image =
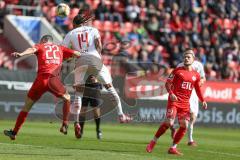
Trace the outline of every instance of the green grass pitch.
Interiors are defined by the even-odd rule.
[[[145,148],[147,144],[157,129],[158,125],[138,124],[102,124],[103,140],[100,141],[96,139],[95,127],[94,123],[86,123],[84,135],[82,139],[75,139],[73,129],[73,125],[70,126],[68,135],[63,135],[59,132],[60,122],[49,123],[47,122],[26,122],[16,140],[12,141],[7,137],[3,135],[3,130],[11,128],[14,124],[14,121],[6,121],[0,120],[0,160],[41,160],[45,159],[56,160],[133,160],[174,160],[178,159],[183,160],[240,160],[240,129],[208,128],[196,127],[194,133],[195,139],[200,146],[193,148],[186,145],[187,141],[186,136],[181,142],[178,147],[185,155],[181,157],[167,154],[167,151],[171,143],[170,135],[168,130],[167,134],[160,138],[152,154],[146,153]]]

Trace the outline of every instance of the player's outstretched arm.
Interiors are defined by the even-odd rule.
[[[172,82],[168,81],[165,83],[166,90],[168,91],[171,101],[177,101],[177,96],[173,93],[172,88]]]
[[[69,48],[62,46],[61,47],[61,48],[63,52],[63,58],[64,60],[68,60],[72,58],[77,57],[78,58],[81,54],[79,51],[73,50]]]
[[[207,103],[208,102],[204,101],[202,103],[203,110],[204,108],[206,111],[207,107]]]
[[[13,52],[11,55],[15,57],[21,57],[26,55],[30,55],[34,54],[37,50],[36,48],[27,48],[25,51],[21,52]]]
[[[102,48],[101,38],[96,38],[94,41],[96,49],[101,56]]]
[[[201,83],[200,85],[200,81],[198,81],[195,85],[195,89],[198,97],[199,99],[202,103],[202,105],[203,109],[207,109],[207,104],[203,97],[200,87]]]
[[[175,72],[177,70],[173,70],[171,74],[169,76],[165,84],[166,89],[169,94],[171,101],[177,101],[177,97],[173,92],[172,90],[174,78]]]
[[[80,57],[81,53],[77,51],[74,51],[73,56],[76,57]]]
[[[201,86],[206,82],[206,78],[204,77],[203,76],[200,80],[200,86]]]

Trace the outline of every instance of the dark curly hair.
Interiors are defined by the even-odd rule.
[[[80,25],[94,18],[94,15],[92,11],[88,10],[79,10],[79,11],[78,15],[75,16],[73,20],[73,24],[76,25]]]

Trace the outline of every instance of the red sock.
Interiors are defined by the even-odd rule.
[[[165,131],[170,127],[165,123],[161,124],[161,125],[158,130],[155,134],[155,137],[158,138],[165,133]]]
[[[18,116],[16,121],[15,128],[13,130],[15,134],[17,134],[19,130],[22,126],[26,119],[28,114],[28,112],[21,111]]]
[[[178,144],[185,134],[187,129],[182,127],[180,127],[177,132],[174,138],[173,142],[174,144]]]
[[[67,125],[68,123],[69,118],[70,106],[70,101],[66,100],[65,99],[63,106],[63,111],[62,109],[63,113],[63,124]]]

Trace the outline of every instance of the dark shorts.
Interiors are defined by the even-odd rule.
[[[99,106],[101,101],[100,102],[101,93],[100,95],[101,85],[97,83],[98,84],[89,84],[85,85],[85,88],[82,100],[82,107],[89,107],[87,106],[95,107]]]
[[[92,107],[96,107],[100,105],[100,100],[98,99],[87,97],[83,97],[82,102],[82,107],[86,107],[91,106]]]

